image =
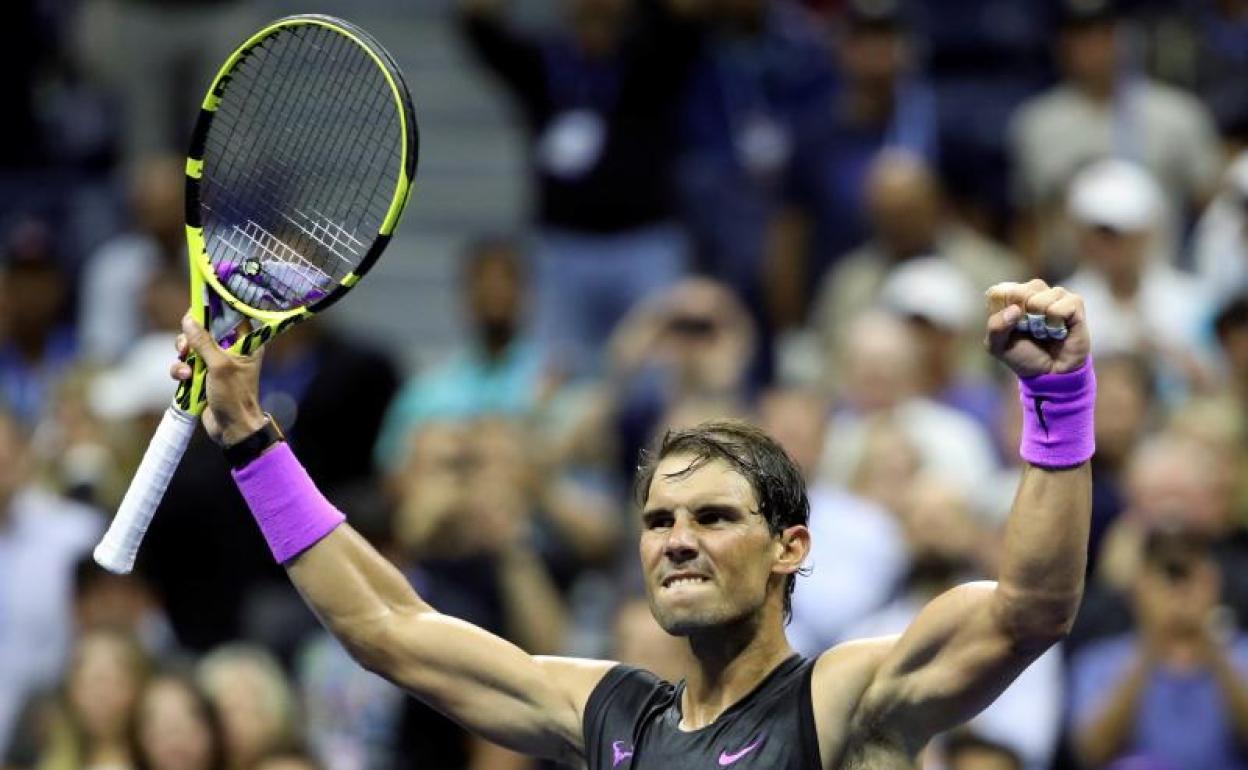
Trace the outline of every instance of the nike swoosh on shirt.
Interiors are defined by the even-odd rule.
[[[743,748],[736,752],[730,753],[727,751],[722,751],[718,759],[718,763],[722,768],[733,764],[752,751],[757,748],[763,743],[764,737],[760,736]]]

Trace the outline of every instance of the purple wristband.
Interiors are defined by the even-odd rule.
[[[1023,459],[1034,465],[1051,468],[1064,468],[1078,466],[1090,459],[1095,452],[1094,413],[1096,397],[1096,377],[1090,356],[1080,368],[1069,373],[1040,375],[1019,380],[1020,398],[1023,410],[1023,426],[1020,453]]]
[[[280,563],[285,563],[322,539],[345,520],[344,516],[323,497],[285,442],[280,443],[232,474],[262,532],[275,559]]]

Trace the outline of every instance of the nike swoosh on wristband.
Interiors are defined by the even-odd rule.
[[[1043,409],[1043,405],[1048,399],[1043,396],[1033,396],[1033,405],[1037,414],[1038,420],[1047,437],[1049,430]]]
[[[718,759],[718,763],[721,767],[725,767],[735,763],[743,757],[760,746],[765,741],[765,736],[760,736],[752,742],[735,753],[730,753],[727,751],[722,751]]]

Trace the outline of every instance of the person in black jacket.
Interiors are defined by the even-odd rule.
[[[611,329],[637,299],[683,275],[687,256],[684,233],[673,222],[674,204],[670,171],[677,148],[677,113],[687,74],[698,50],[700,0],[571,0],[565,26],[549,35],[529,35],[510,27],[497,0],[462,0],[461,20],[465,38],[481,61],[500,79],[515,99],[531,138],[530,157],[537,195],[537,323],[539,336],[563,371],[573,376],[593,375],[601,365],[599,351]]]

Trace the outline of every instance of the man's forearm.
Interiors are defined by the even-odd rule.
[[[1075,616],[1082,593],[1088,545],[1092,491],[1090,466],[1085,463],[1072,469],[1047,469],[1030,465],[1026,467],[1007,525],[1002,563],[998,583],[998,616],[1012,634],[1023,639],[1053,639],[1067,631]]]
[[[395,616],[432,610],[419,596],[404,575],[379,553],[350,526],[344,524],[285,565],[290,578],[311,609],[354,656],[367,658],[376,652],[377,639]]]

